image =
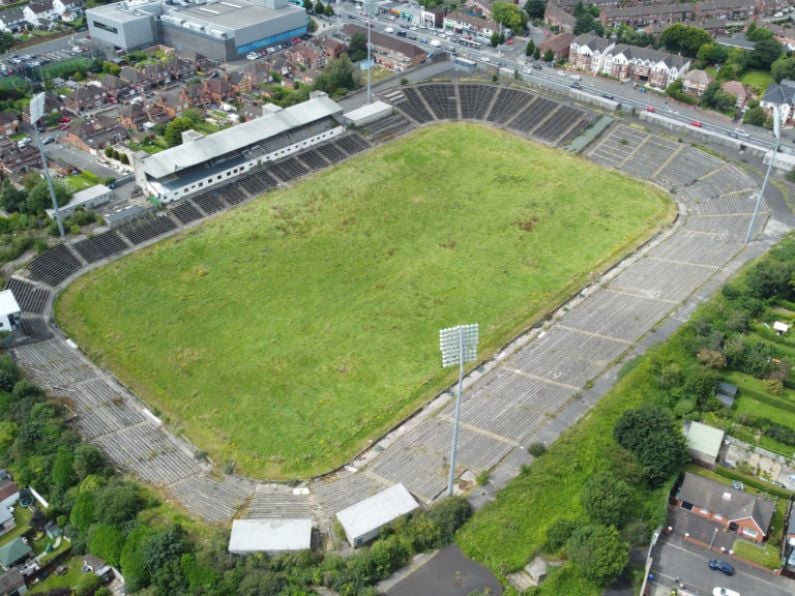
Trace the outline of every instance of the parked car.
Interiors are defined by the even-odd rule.
[[[746,132],[742,129],[737,127],[734,131],[739,137],[744,138],[749,138],[750,134]]]
[[[709,560],[708,565],[710,569],[721,572],[729,576],[734,575],[735,571],[734,567],[730,564],[722,560],[716,560],[712,559],[714,560]]]
[[[739,592],[726,588],[718,587],[714,587],[712,592],[713,596],[741,596]]]
[[[53,143],[55,141],[55,137],[48,137],[42,141],[42,144],[45,145]]]

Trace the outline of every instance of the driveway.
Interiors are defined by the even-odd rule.
[[[116,177],[120,175],[117,171],[102,165],[98,161],[95,157],[68,145],[56,142],[45,147],[45,151],[49,158],[58,159],[81,170],[86,170],[96,175],[101,178]]]
[[[696,596],[710,596],[714,587],[718,586],[731,589],[745,596],[791,596],[795,591],[795,581],[758,569],[744,563],[726,558],[736,569],[735,575],[730,577],[708,568],[708,560],[720,557],[704,548],[685,543],[675,535],[660,539],[652,554],[654,560],[651,571],[658,577],[651,585],[651,594],[669,596],[671,588],[675,585],[675,579],[680,578],[688,592]]]
[[[675,535],[681,537],[687,534],[702,543],[710,545],[716,551],[722,549],[726,552],[732,549],[733,544],[737,537],[736,532],[731,532],[721,526],[702,517],[680,508],[674,508],[669,512],[668,522]]]

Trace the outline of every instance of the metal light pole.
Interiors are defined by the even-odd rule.
[[[51,178],[47,164],[46,156],[41,142],[37,124],[44,112],[45,92],[34,95],[30,102],[30,119],[34,129],[34,134],[35,142],[38,148],[42,162],[43,171],[48,187],[52,202],[55,217],[61,238],[65,235],[64,229]]]
[[[371,52],[371,40],[372,18],[371,10],[372,6],[372,0],[364,0],[367,12],[367,62],[368,66],[367,71],[367,104],[372,103],[371,74],[372,69]]]
[[[458,365],[459,371],[451,448],[450,463],[447,492],[448,496],[452,496],[455,477],[455,472],[458,437],[464,370],[464,364],[476,360],[479,329],[478,324],[470,324],[457,326],[440,330],[440,347],[442,355],[442,367],[447,367]]]
[[[773,110],[773,123],[775,140],[773,152],[770,159],[764,180],[757,198],[753,213],[747,232],[745,240],[745,245],[750,242],[753,231],[763,200],[765,190],[772,169],[773,163],[779,148],[780,140],[780,113],[779,109],[776,105]]]

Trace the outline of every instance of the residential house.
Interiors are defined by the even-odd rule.
[[[330,37],[322,38],[320,45],[328,59],[334,59],[339,58],[345,51],[345,45],[342,43]]]
[[[773,34],[774,39],[785,45],[790,50],[795,50],[795,28],[771,24],[766,24],[766,28]]]
[[[793,106],[795,106],[795,81],[787,79],[783,79],[778,83],[771,83],[768,87],[760,103],[760,105],[770,117],[772,115],[774,107],[778,107],[783,123],[788,126],[792,124],[793,116]]]
[[[539,44],[538,47],[542,55],[551,50],[556,61],[567,60],[570,54],[570,46],[572,42],[576,37],[573,33],[564,33],[550,38]]]
[[[7,571],[16,564],[27,558],[31,555],[32,551],[31,547],[23,541],[21,537],[17,537],[1,546],[0,547],[0,567]]]
[[[270,71],[277,73],[284,77],[288,77],[292,75],[292,66],[289,60],[281,53],[280,53],[268,61]],[[346,25],[343,27],[351,27],[350,25]]]
[[[710,84],[712,79],[709,76],[704,70],[695,69],[687,72],[682,78],[683,90],[690,95],[701,96]]]
[[[262,61],[256,61],[248,64],[240,74],[240,78],[235,85],[235,89],[237,93],[249,93],[256,89],[260,84],[269,82],[270,78],[269,63]]]
[[[69,95],[64,98],[64,108],[75,115],[101,107],[107,103],[106,93],[103,87],[98,84],[87,84],[77,88]]]
[[[36,148],[31,143],[20,149],[15,142],[8,138],[0,138],[0,169],[9,175],[14,176],[20,176],[32,169],[40,169],[40,157]]]
[[[20,596],[27,593],[27,589],[24,577],[20,571],[16,569],[11,569],[0,576],[0,596]]]
[[[12,111],[2,111],[0,114],[0,135],[10,136],[19,132],[20,122],[20,117],[18,112]]]
[[[43,28],[49,26],[50,22],[54,20],[58,20],[60,16],[55,8],[53,0],[39,0],[30,3],[24,7],[23,11],[26,21],[36,28]]]
[[[106,146],[119,142],[127,137],[127,130],[116,121],[105,116],[99,115],[90,120],[75,119],[69,124],[63,141],[86,152],[98,151]]]
[[[544,16],[544,22],[551,28],[556,26],[561,33],[572,33],[576,24],[576,19],[571,13],[567,12],[559,5],[554,0],[550,0],[547,4]]]
[[[419,24],[428,28],[442,28],[444,21],[444,10],[440,7],[438,8],[422,8],[420,11]]]
[[[750,92],[747,87],[738,81],[727,81],[721,84],[721,89],[727,93],[733,95],[737,98],[736,107],[740,110],[744,108],[751,97]],[[735,392],[736,394],[736,387]]]
[[[577,70],[588,72],[595,75],[599,73],[603,70],[604,66],[605,55],[615,47],[615,43],[609,40],[598,36],[592,33],[580,35],[573,39],[570,45],[569,60]]]
[[[107,95],[118,100],[120,97],[126,94],[130,91],[130,85],[119,77],[111,74],[107,74],[100,79],[103,89]]]
[[[71,22],[77,19],[83,14],[83,10],[81,2],[78,0],[53,0],[53,6],[60,19],[65,22]]]
[[[750,494],[721,483],[687,472],[675,496],[676,503],[680,507],[735,532],[740,536],[759,543],[766,539],[775,507],[774,502]]]
[[[143,123],[148,119],[142,102],[137,101],[122,106],[119,110],[119,121],[122,126],[129,130],[141,130]]]
[[[303,43],[293,46],[287,50],[286,54],[288,58],[293,65],[294,72],[301,69],[310,69],[321,70],[325,67],[327,58],[324,52],[319,48],[307,43]]]
[[[295,81],[306,84],[312,84],[320,77],[321,71],[314,69],[308,69],[308,70],[296,72],[293,77]]]
[[[144,73],[131,66],[122,66],[119,76],[122,80],[126,82],[133,88],[139,92],[149,88],[151,85]]]
[[[0,31],[8,33],[15,33],[20,31],[25,28],[27,21],[22,9],[16,6],[0,11]]]
[[[397,72],[401,72],[426,60],[427,56],[422,48],[382,33],[371,32],[372,57],[374,61],[385,68]],[[349,40],[355,33],[366,34],[366,29],[357,25],[345,24],[343,28],[343,35]]]
[[[250,121],[263,115],[262,111],[262,107],[258,104],[250,100],[243,100],[242,104],[238,112],[242,121]]]
[[[669,4],[647,4],[631,6],[604,7],[600,12],[600,20],[605,27],[611,27],[622,24],[637,28],[658,24],[670,24],[685,21],[695,18],[695,5],[687,3],[673,3]]]
[[[642,48],[622,44],[618,44],[606,53],[602,73],[622,81],[633,80],[660,89],[664,89],[688,71],[691,59],[650,48]]]
[[[172,119],[167,109],[163,105],[161,100],[157,99],[153,101],[148,101],[144,106],[144,111],[147,118],[147,122],[154,124],[166,123]],[[142,126],[146,127],[146,123]]]
[[[699,464],[711,469],[715,467],[719,456],[725,434],[724,431],[701,423],[696,421],[684,421],[683,430],[691,457]]]
[[[0,535],[7,533],[16,527],[14,516],[12,512],[12,507],[16,504],[19,499],[19,487],[12,481],[7,479],[0,482]]]
[[[63,112],[63,104],[60,97],[51,92],[45,92],[44,109],[44,113],[47,114],[53,112]],[[30,123],[30,114],[29,110],[22,110],[22,120],[27,123]]]
[[[758,13],[760,4],[759,0],[703,0],[695,3],[696,14],[699,19],[715,18],[732,21],[737,21],[753,17]]]
[[[202,87],[203,103],[207,104],[212,103],[219,104],[232,98],[233,94],[232,86],[227,77],[217,77],[219,78],[204,79],[202,83]]]
[[[461,11],[455,11],[445,16],[443,22],[443,28],[448,31],[480,39],[485,42],[489,42],[493,32],[500,32],[500,26],[494,21],[490,19],[480,18],[471,16]],[[510,30],[502,30],[506,33]]]
[[[185,49],[187,50],[181,50],[177,52],[177,57],[178,59],[191,65],[194,70],[194,72],[198,70],[204,71],[208,68],[210,64],[208,59],[203,55],[193,50]]]

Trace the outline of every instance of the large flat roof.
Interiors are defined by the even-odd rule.
[[[148,3],[127,4],[123,2],[117,2],[110,4],[102,5],[87,9],[86,12],[89,15],[104,16],[120,23],[138,20],[144,17],[153,16],[143,12],[139,12],[134,9],[144,6]]]
[[[21,310],[11,290],[0,291],[0,314],[5,315],[19,313]]]
[[[146,157],[141,161],[144,172],[155,179],[159,179],[234,151],[238,151],[248,146],[265,140],[295,128],[341,113],[343,108],[326,96],[319,96],[277,112],[263,116],[204,137]]]
[[[418,503],[401,483],[393,486],[338,512],[336,516],[342,525],[351,544],[358,537],[365,535],[406,514],[418,508]]]
[[[221,27],[231,30],[236,30],[267,21],[291,12],[305,12],[304,9],[291,4],[278,9],[271,9],[263,6],[251,4],[245,0],[223,0],[215,3],[185,7],[175,6],[173,11],[166,13],[183,19],[210,27]]]
[[[233,521],[232,529],[228,548],[229,552],[241,554],[256,552],[276,552],[308,550],[311,546],[312,519],[243,519]]]

